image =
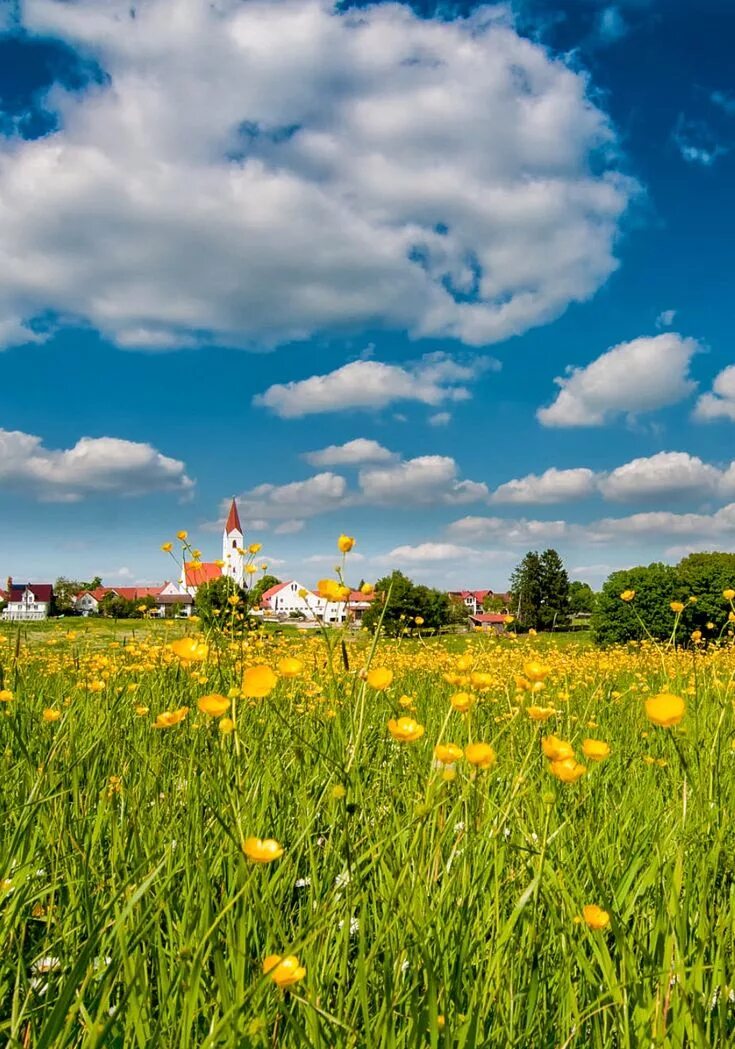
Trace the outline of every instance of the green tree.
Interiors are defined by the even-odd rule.
[[[445,592],[414,583],[400,571],[394,571],[391,575],[378,580],[375,585],[376,599],[365,613],[362,622],[370,630],[375,631],[385,606],[385,615],[383,619],[383,628],[388,635],[399,634],[406,626],[410,627],[417,616],[423,619],[422,630],[436,630],[449,623],[452,615],[451,600]]]
[[[542,629],[548,629],[559,628],[567,625],[569,617],[569,578],[562,559],[556,550],[549,548],[543,552],[540,558],[540,572],[541,600],[539,614],[539,621]]]
[[[640,640],[649,635],[658,639],[664,639],[670,636],[673,625],[673,616],[669,603],[680,595],[676,568],[662,563],[654,563],[649,565],[614,572],[605,582],[597,600],[592,620],[592,627],[595,640],[602,644],[621,643],[633,640]],[[635,598],[630,602],[623,601],[619,595],[627,590],[635,591]]]
[[[569,587],[569,611],[572,616],[581,613],[592,613],[595,607],[596,597],[595,593],[588,583],[575,580],[570,582]]]
[[[483,600],[482,606],[484,612],[493,612],[500,613],[507,610],[507,603],[502,595],[488,593]]]
[[[541,558],[537,551],[529,551],[515,569],[511,576],[510,585],[512,604],[511,610],[516,614],[518,624],[521,628],[530,629],[536,629],[540,626],[542,595],[542,585]]]
[[[74,610],[74,600],[77,594],[83,590],[88,589],[84,583],[79,581],[69,579],[65,577],[59,577],[53,585],[56,611],[61,614],[65,614]]]
[[[272,587],[277,585],[282,581],[273,575],[269,574],[264,574],[250,590],[250,603],[251,607],[257,608],[260,604],[263,594]]]
[[[694,630],[701,630],[705,637],[716,636],[726,624],[730,606],[722,597],[723,590],[735,587],[735,553],[719,552],[702,552],[689,554],[676,567],[678,587],[677,597],[684,602],[686,607],[681,620],[682,636],[688,636]],[[714,623],[714,629],[707,629],[707,623]],[[697,601],[689,601],[693,596]]]
[[[252,597],[247,590],[240,586],[231,578],[227,576],[222,576],[198,587],[194,600],[195,613],[200,617],[206,626],[214,622],[221,624],[228,622],[234,606],[237,612],[245,614],[247,621],[247,614],[251,606]],[[236,596],[240,602],[235,606],[231,605],[231,599]]]

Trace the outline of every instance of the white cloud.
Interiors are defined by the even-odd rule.
[[[704,167],[711,167],[718,158],[728,153],[729,149],[717,141],[713,131],[706,123],[685,118],[681,113],[672,133],[672,138],[682,157],[686,162],[700,165]]]
[[[696,404],[694,412],[694,418],[703,421],[709,421],[720,418],[735,421],[735,364],[727,367],[718,374],[713,382],[712,391],[701,395]]]
[[[413,546],[405,545],[394,548],[384,559],[389,560],[396,560],[409,563],[428,562],[438,562],[450,560],[461,560],[478,557],[479,551],[470,547],[450,543],[432,542],[426,542]]]
[[[452,417],[451,413],[444,411],[433,414],[429,417],[428,421],[431,426],[440,427],[448,425]]]
[[[499,486],[493,493],[490,502],[495,503],[524,504],[549,504],[587,497],[596,492],[596,474],[589,468],[559,469],[552,467],[540,475],[531,474],[519,479],[514,479]]]
[[[615,469],[599,480],[600,488],[605,498],[615,501],[636,501],[659,497],[686,497],[691,498],[717,494],[728,475],[717,468],[704,462],[699,458],[683,452],[661,452],[649,457],[635,459]]]
[[[283,418],[293,418],[311,414],[359,409],[379,409],[396,402],[411,400],[434,406],[446,401],[456,402],[466,400],[471,396],[467,385],[489,368],[498,368],[497,362],[489,358],[479,357],[467,362],[461,362],[444,353],[438,352],[426,355],[417,362],[403,366],[388,364],[372,360],[360,360],[349,363],[329,373],[311,376],[307,379],[274,385],[253,398],[253,404],[270,409]]]
[[[279,535],[286,535],[295,534],[303,530],[305,523],[303,520],[293,519],[287,519],[277,525],[274,529],[274,534]]]
[[[572,527],[562,520],[549,521],[477,516],[468,516],[451,523],[447,530],[449,535],[455,538],[473,541],[507,541],[511,543],[539,543],[562,539],[570,534]]]
[[[593,103],[586,74],[575,71],[512,28],[506,8],[481,7],[465,19],[421,18],[402,3],[338,9],[326,0],[185,0],[153,0],[133,6],[126,0],[24,0],[23,19],[29,33],[62,38],[99,62],[109,79],[81,93],[54,88],[45,103],[59,115],[59,129],[35,141],[7,140],[0,147],[0,219],[2,226],[0,320],[14,343],[22,341],[22,322],[54,315],[91,325],[124,346],[150,348],[194,342],[245,346],[377,324],[484,346],[551,320],[573,302],[589,299],[615,268],[614,245],[621,217],[636,186],[615,171],[617,139],[604,113]]]
[[[656,319],[656,327],[660,329],[669,327],[673,324],[677,311],[673,309],[669,309],[661,312]]]
[[[344,477],[330,472],[321,472],[305,480],[278,485],[265,483],[248,490],[237,497],[240,513],[246,519],[257,517],[267,520],[283,518],[287,523],[326,512],[344,504],[347,493],[347,483]],[[221,506],[221,515],[226,515],[230,500],[225,500]]]
[[[0,430],[0,488],[27,491],[45,501],[76,501],[94,494],[137,496],[155,492],[190,493],[195,483],[186,475],[185,463],[165,456],[148,444],[108,437],[94,438],[82,436],[72,448],[64,450],[47,449],[40,437],[18,431]]]
[[[340,445],[332,445],[316,451],[306,453],[302,456],[309,464],[317,467],[346,466],[370,462],[383,462],[392,460],[395,456],[392,452],[373,439],[357,438]]]
[[[625,538],[639,539],[644,538],[654,538],[657,542],[661,536],[691,536],[701,541],[707,537],[731,536],[735,523],[735,503],[730,503],[712,514],[690,513],[676,513],[669,511],[661,511],[640,513],[621,518],[608,518],[595,522],[583,531],[586,537],[595,541],[610,541]]]
[[[563,427],[598,426],[621,414],[635,415],[678,402],[692,393],[697,385],[688,377],[691,358],[702,348],[696,340],[668,332],[656,336],[639,338],[613,347],[585,367],[568,369],[568,375],[554,380],[561,388],[553,405],[538,410],[537,416],[543,425]]]
[[[359,484],[364,500],[372,504],[400,505],[413,506],[427,504],[442,504],[453,505],[483,500],[488,496],[487,486],[483,483],[457,479],[458,468],[454,458],[430,454],[388,466],[362,469],[359,475]]]

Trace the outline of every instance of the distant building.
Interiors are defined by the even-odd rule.
[[[209,562],[195,561],[183,561],[179,591],[187,593],[194,597],[199,586],[209,583],[224,576],[232,579],[241,587],[248,587],[245,568],[244,534],[240,521],[236,500],[233,497],[223,531],[222,540],[222,558],[218,561]]]
[[[157,598],[168,584],[145,586],[98,587],[91,591],[85,590],[76,595],[74,602],[74,610],[85,616],[99,614],[101,602],[110,595],[132,601],[138,601],[148,597]]]
[[[335,625],[351,620],[359,623],[374,597],[354,590],[345,602],[329,602],[294,579],[274,585],[262,595],[261,606],[264,612],[269,612],[280,618],[289,618]]]
[[[482,612],[486,598],[499,598],[502,602],[504,608],[508,607],[511,597],[510,593],[496,593],[490,589],[481,589],[479,590],[471,590],[449,591],[448,596],[453,600],[464,605],[470,615]]]
[[[507,624],[506,619],[506,614],[502,613],[477,613],[469,617],[470,626],[477,630],[486,631],[492,630],[497,633],[503,633],[506,629]]]
[[[15,584],[10,581],[7,604],[2,613],[2,618],[6,620],[27,621],[44,620],[50,615],[53,602],[53,588],[51,584]]]

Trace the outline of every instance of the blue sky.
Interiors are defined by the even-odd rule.
[[[107,581],[153,581],[171,573],[158,545],[185,527],[208,557],[218,557],[222,502],[237,493],[248,537],[261,540],[275,572],[310,584],[331,565],[336,534],[357,535],[355,575],[373,579],[394,565],[436,585],[501,587],[526,549],[557,546],[575,575],[596,585],[614,568],[704,549],[735,549],[735,373],[728,297],[733,275],[735,99],[731,54],[735,15],[731,4],[584,0],[496,5],[330,7],[320,2],[149,1],[29,0],[0,6],[0,558],[0,577],[104,576]]]

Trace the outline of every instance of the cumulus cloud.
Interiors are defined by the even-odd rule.
[[[423,18],[401,3],[342,9],[324,0],[217,0],[153,0],[133,6],[126,0],[25,0],[21,12],[28,33],[61,38],[100,64],[105,79],[82,93],[55,86],[44,103],[56,115],[56,129],[33,141],[6,139],[0,146],[0,219],[2,223],[0,324],[9,343],[34,337],[34,318],[59,318],[91,325],[122,346],[148,348],[211,342],[228,345],[271,344],[312,334],[382,324],[421,336],[447,336],[478,346],[501,340],[559,316],[570,303],[590,298],[615,268],[614,243],[635,184],[616,170],[617,139],[608,119],[592,99],[586,78],[513,29],[506,8],[481,7],[464,19]]]
[[[448,425],[452,418],[451,413],[444,411],[433,414],[429,417],[428,421],[431,426],[440,427]]]
[[[606,499],[618,501],[642,501],[653,498],[706,496],[716,494],[730,483],[728,473],[704,462],[698,457],[682,452],[661,452],[649,457],[637,458],[615,469],[600,479],[600,489]]]
[[[700,396],[696,404],[694,412],[694,418],[701,421],[709,421],[722,418],[735,421],[735,364],[727,367],[716,376],[711,391]]]
[[[327,471],[316,474],[305,480],[278,485],[265,483],[250,489],[237,497],[241,515],[245,518],[258,517],[264,520],[283,519],[289,523],[323,513],[343,504],[347,495],[347,482],[343,476]],[[226,514],[229,504],[228,499],[220,505],[222,515]]]
[[[0,488],[25,491],[44,501],[77,501],[94,494],[136,496],[157,492],[177,492],[184,494],[191,492],[194,483],[187,475],[184,463],[163,455],[149,444],[108,437],[94,438],[82,436],[72,448],[64,450],[47,449],[40,437],[19,431],[0,430]]]
[[[661,312],[656,319],[656,327],[660,329],[669,327],[673,324],[677,311],[673,309],[669,309]]]
[[[396,560],[409,563],[432,562],[438,562],[452,560],[461,560],[477,557],[479,553],[476,549],[451,543],[433,542],[426,542],[414,546],[404,545],[396,547],[386,555],[385,560]]]
[[[375,440],[363,438],[357,438],[340,445],[331,445],[316,451],[306,453],[302,456],[309,464],[317,467],[340,466],[347,466],[370,462],[386,462],[395,458],[395,454]]]
[[[588,365],[581,368],[570,367],[566,376],[554,380],[561,389],[551,406],[538,409],[537,416],[542,425],[560,427],[599,426],[622,414],[635,415],[675,403],[690,395],[697,387],[689,377],[690,359],[702,348],[697,341],[672,332],[655,336],[641,338],[614,346]]]
[[[499,486],[491,496],[491,503],[526,504],[549,504],[584,498],[596,492],[597,481],[595,472],[588,468],[558,469],[552,467],[540,475],[531,474],[519,479],[514,479]]]
[[[493,359],[479,357],[465,363],[445,353],[437,352],[423,356],[418,362],[401,366],[370,360],[360,360],[349,363],[331,372],[283,384],[275,384],[252,400],[255,405],[268,408],[281,417],[291,418],[314,414],[355,409],[379,409],[396,402],[413,400],[433,406],[445,401],[456,402],[466,400],[471,396],[468,384],[475,380],[485,371],[499,366]]]
[[[459,480],[457,463],[451,457],[435,455],[419,457],[384,467],[367,468],[359,472],[359,483],[363,498],[367,503],[406,505],[440,504],[451,505],[473,502],[486,499],[489,493],[486,484],[465,480]]]
[[[562,539],[571,534],[573,527],[563,520],[512,519],[486,516],[467,516],[451,523],[447,530],[451,537],[469,541],[507,541],[511,543],[542,543]]]

